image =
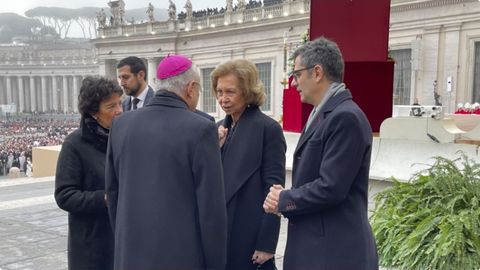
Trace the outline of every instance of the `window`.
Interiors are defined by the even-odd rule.
[[[271,111],[271,64],[272,63],[269,62],[265,63],[257,63],[256,66],[259,72],[259,77],[262,82],[263,82],[265,89],[266,98],[264,103],[261,107],[261,110],[266,111]]]
[[[400,50],[396,50],[390,51],[391,57],[395,60],[394,73],[394,84],[393,101],[394,105],[410,105],[411,77],[411,54],[412,56],[411,49],[404,49]]]
[[[203,68],[205,69],[201,69],[202,81],[202,103],[203,107],[202,110],[207,113],[216,113],[216,100],[212,93],[212,88],[210,75],[214,68]]]
[[[474,72],[473,91],[473,97],[472,102],[480,102],[480,42],[475,42],[475,57],[474,62],[475,60],[474,67]]]

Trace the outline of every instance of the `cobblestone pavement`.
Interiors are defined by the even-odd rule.
[[[67,256],[66,252],[67,240],[67,214],[56,206],[53,196],[54,184],[54,177],[44,178],[24,178],[10,179],[0,178],[0,270],[67,270]],[[286,234],[287,220],[282,218],[281,230],[277,249],[276,262],[278,270],[282,270],[283,257],[286,241]],[[390,185],[382,181],[372,181],[370,193],[374,194]],[[371,200],[369,207],[373,207]],[[291,185],[288,181],[287,188]]]
[[[30,270],[47,270],[66,269],[66,245],[67,221],[66,214],[56,206],[53,196],[53,178],[42,178],[0,179],[0,270],[11,270],[15,269]]]
[[[56,206],[53,196],[54,182],[53,177],[41,178],[0,179],[0,270],[67,270],[67,256],[66,252],[67,240],[67,214]],[[278,249],[278,254],[283,254],[286,236],[285,228],[287,220],[283,219],[280,239]],[[283,256],[277,254],[276,259],[279,270],[281,270]]]

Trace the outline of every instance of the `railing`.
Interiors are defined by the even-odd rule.
[[[157,33],[168,32],[168,24],[165,22],[157,22],[159,23],[154,23],[153,26],[152,30]]]
[[[264,8],[263,14],[263,18],[270,18],[283,16],[283,5],[277,5],[273,6],[269,6]]]
[[[173,21],[153,22],[149,28],[150,23],[146,23],[131,25],[123,25],[120,30],[118,27],[107,27],[100,29],[100,33],[102,33],[102,38],[123,35],[141,35],[150,34],[150,31],[156,33],[187,30],[186,26],[191,27],[188,30],[199,30],[214,26],[223,26],[226,22],[231,23],[256,22],[254,21],[276,18],[301,13],[301,14],[310,12],[310,0],[297,0],[295,1],[285,1],[279,4],[263,6],[262,7],[245,9],[235,11],[230,14],[226,13],[200,17],[194,17],[190,19],[184,19]]]
[[[138,25],[134,25],[134,33],[142,33],[142,34],[147,32],[148,28],[147,30],[147,24],[140,24]]]
[[[262,8],[256,8],[252,9],[247,9],[243,11],[243,21],[245,22],[249,22],[259,20],[261,17],[262,19]]]
[[[107,36],[117,36],[118,34],[117,28],[104,28],[104,35]]]
[[[310,0],[306,0],[308,1],[304,1],[304,11],[306,12],[310,12],[310,7],[311,3]]]
[[[208,23],[207,17],[198,17],[197,19],[196,17],[192,24],[192,28],[194,29],[198,29],[207,27],[207,23]]]
[[[220,15],[216,15],[210,16],[208,18],[208,25],[211,26],[213,24],[217,26],[222,25],[224,25],[225,21],[225,18],[223,14],[218,14]]]

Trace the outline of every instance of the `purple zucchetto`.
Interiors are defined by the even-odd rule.
[[[188,70],[192,65],[192,61],[185,56],[179,55],[168,55],[160,62],[157,68],[157,78],[160,80],[166,79],[175,76],[179,75],[184,72]]]

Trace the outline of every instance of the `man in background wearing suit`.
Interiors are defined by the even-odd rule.
[[[114,230],[115,242],[114,269],[119,270],[142,269],[173,269],[224,270],[226,262],[227,224],[225,194],[217,128],[214,122],[194,112],[201,90],[200,77],[189,58],[176,55],[169,55],[162,60],[157,71],[160,88],[145,107],[133,113],[127,113],[115,120],[111,128],[108,145],[106,167],[106,193],[110,218]]]
[[[292,84],[297,86],[302,102],[312,104],[314,108],[300,137],[294,155],[292,177],[292,189],[286,190],[278,185],[272,186],[264,204],[265,212],[280,213],[289,219],[287,242],[284,259],[284,270],[308,269],[363,270],[379,269],[375,242],[368,219],[367,211],[368,199],[368,183],[372,138],[372,131],[366,116],[352,99],[352,95],[343,82],[344,62],[337,44],[325,38],[318,38],[297,49],[293,54],[294,66]]]
[[[123,89],[126,96],[122,103],[123,111],[135,110],[136,109],[145,106],[154,95],[153,89],[148,85],[146,75],[146,67],[144,63],[140,58],[134,56],[130,56],[123,59],[118,63],[117,67],[119,82]]]

